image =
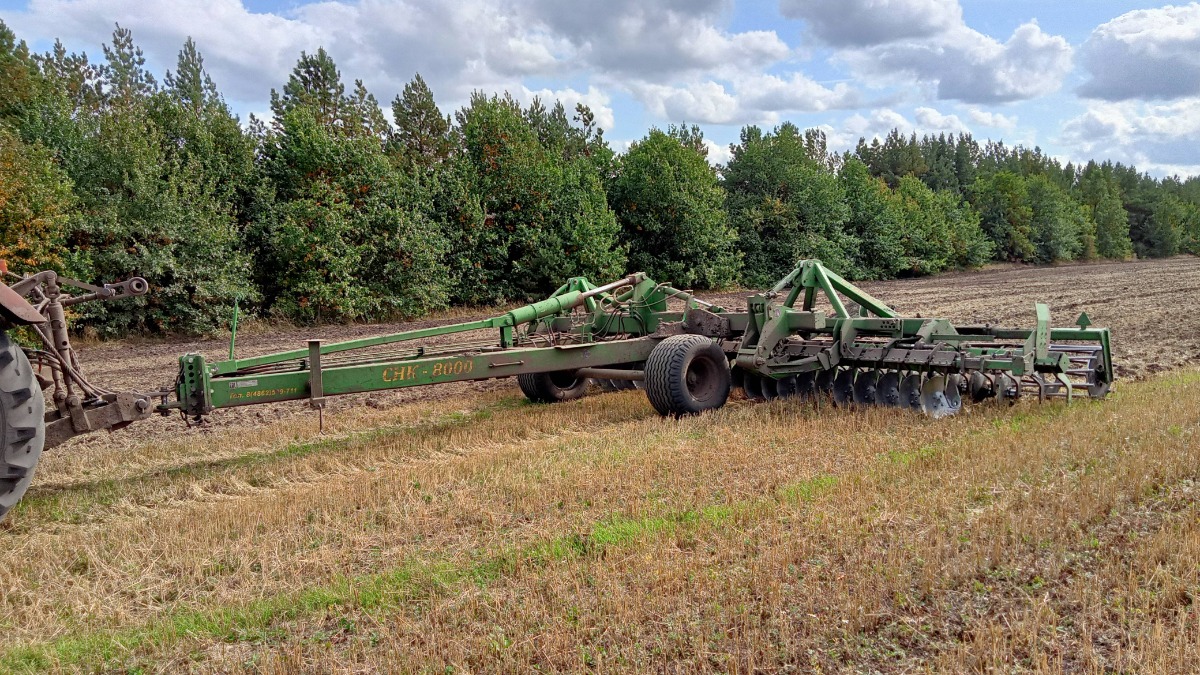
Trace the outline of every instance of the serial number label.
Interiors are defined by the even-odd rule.
[[[229,397],[231,401],[236,400],[253,399],[271,397],[281,397],[294,396],[299,393],[299,388],[295,387],[286,387],[244,392],[232,392]]]
[[[473,360],[462,360],[444,361],[430,364],[394,366],[385,368],[382,372],[382,381],[388,383],[410,381],[420,379],[427,379],[472,373],[475,364]]]

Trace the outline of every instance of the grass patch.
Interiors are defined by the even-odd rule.
[[[871,604],[877,587],[895,601],[889,610],[913,619],[912,625],[866,613],[847,612],[844,631],[830,650],[849,663],[884,662],[918,653],[912,640],[926,640],[930,652],[946,650],[943,628],[922,629],[923,613],[960,588],[982,587],[984,597],[994,597],[997,587],[1011,584],[1014,593],[1046,594],[1060,577],[1026,562],[1013,566],[1013,557],[1101,551],[1105,539],[1093,530],[1106,519],[1063,509],[1105,497],[1105,492],[1080,488],[1080,481],[1140,481],[1119,484],[1131,495],[1154,495],[1175,479],[1148,459],[1146,475],[1114,474],[1116,466],[1152,452],[1161,438],[1181,443],[1195,434],[1195,424],[1185,421],[1134,431],[1125,424],[1142,413],[1164,414],[1149,403],[1161,400],[1182,411],[1191,403],[1200,374],[1188,372],[1129,386],[1123,398],[1109,403],[1035,406],[1020,410],[1016,427],[988,414],[913,426],[912,434],[951,428],[945,440],[877,453],[878,460],[843,474],[824,474],[771,487],[745,499],[713,498],[692,508],[655,510],[656,499],[634,504],[652,512],[636,516],[609,513],[574,531],[559,531],[518,546],[498,545],[467,559],[431,554],[409,559],[379,574],[337,577],[333,582],[232,607],[170,612],[141,625],[115,630],[92,630],[13,648],[0,656],[0,669],[32,672],[56,667],[122,665],[195,643],[238,642],[266,646],[291,639],[279,631],[284,622],[307,624],[328,613],[363,626],[363,617],[385,617],[432,605],[430,599],[463,596],[472,587],[500,596],[511,586],[534,592],[529,580],[568,574],[587,578],[610,569],[611,551],[642,550],[660,555],[665,541],[701,538],[719,551],[764,545],[749,534],[761,529],[782,542],[811,533],[821,553],[812,559],[793,554],[784,561],[788,573],[779,580],[750,565],[757,575],[728,580],[723,589],[762,584],[755,597],[791,597],[798,592],[787,576],[854,599]],[[699,613],[714,636],[705,649],[725,649],[731,636],[744,634],[721,625],[721,616],[746,616],[736,599],[707,604]],[[693,434],[705,424],[720,433],[738,415],[725,413],[693,421],[661,423],[655,433]],[[838,578],[833,563],[859,560],[872,576],[849,580]],[[1048,454],[1022,466],[1006,454],[1025,447],[1044,448]],[[719,578],[734,569],[697,567],[695,579]],[[879,633],[892,620],[905,639]],[[670,659],[673,652],[659,644],[661,658]],[[585,626],[587,617],[576,612],[574,623]],[[623,462],[637,462],[637,453],[626,453]],[[775,424],[791,424],[784,414]],[[696,444],[710,443],[702,433]],[[536,461],[527,470],[543,470]],[[522,634],[510,626],[506,635]]]

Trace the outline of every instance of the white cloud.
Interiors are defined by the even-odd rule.
[[[1166,99],[1200,95],[1200,4],[1192,3],[1185,6],[1173,6],[1128,12],[1096,28],[1081,49],[1083,63],[1091,78],[1078,89],[1082,96],[1113,101],[1137,98]]]
[[[897,75],[931,86],[938,99],[952,99],[972,103],[991,103],[1029,99],[1058,90],[1072,67],[1072,48],[1064,38],[1045,34],[1035,21],[1024,23],[1003,43],[966,25],[959,0],[781,0],[781,9],[786,15],[806,20],[809,34],[818,42],[837,48],[836,59],[849,65],[856,74],[884,87],[894,85]]]
[[[969,133],[969,130],[957,115],[941,113],[935,109],[927,107],[918,107],[915,111],[916,125],[927,132],[950,133],[958,134]]]
[[[724,124],[737,121],[739,106],[737,99],[726,91],[723,85],[712,81],[705,81],[679,87],[666,85],[644,84],[633,84],[631,88],[635,95],[658,117],[678,122]]]
[[[1010,131],[1016,128],[1017,120],[1016,116],[1007,116],[997,112],[984,110],[977,107],[969,107],[967,110],[968,119],[973,123],[979,126],[992,128]]]
[[[586,92],[580,92],[570,87],[556,90],[544,89],[534,91],[527,88],[523,88],[519,98],[527,104],[537,97],[548,107],[556,101],[560,101],[566,109],[569,118],[574,116],[576,104],[582,103],[590,108],[599,127],[606,130],[612,129],[615,123],[615,117],[609,94],[590,85]]]
[[[1006,43],[1001,43],[962,24],[929,40],[896,42],[857,50],[844,51],[838,55],[856,72],[879,81],[893,81],[898,74],[935,86],[936,98],[959,100],[970,103],[994,103],[1030,99],[1057,91],[1072,67],[1072,48],[1063,37],[1045,34],[1034,21],[1018,27]]]
[[[780,10],[786,16],[807,21],[809,35],[818,41],[836,47],[862,47],[890,43],[898,40],[936,37],[962,23],[962,10],[957,0],[780,0]]]
[[[529,3],[515,2],[513,7],[529,21],[561,37],[573,47],[579,62],[615,76],[632,77],[647,82],[662,83],[674,76],[720,70],[757,68],[787,57],[791,49],[772,31],[727,32],[717,27],[728,5],[722,0],[647,2],[640,0],[581,0],[566,3],[555,0],[539,0]]]
[[[1200,174],[1200,97],[1191,97],[1167,103],[1150,103],[1129,101],[1116,103],[1095,102],[1082,114],[1063,124],[1062,140],[1080,158],[1105,158],[1136,165],[1140,169],[1160,173]]]
[[[729,146],[716,143],[706,138],[704,144],[708,151],[707,158],[711,165],[723,165],[728,163],[732,155],[731,151]]]
[[[633,83],[629,88],[652,112],[668,120],[716,124],[777,123],[786,113],[823,111],[858,107],[861,102],[857,92],[842,82],[829,89],[800,73],[792,73],[784,77],[769,74],[751,73],[733,79],[729,86],[710,80],[676,86]]]

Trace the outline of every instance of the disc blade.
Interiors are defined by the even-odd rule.
[[[928,415],[936,419],[952,414],[945,394],[946,378],[940,375],[934,375],[926,379],[922,385],[921,396],[922,410]]]
[[[980,371],[975,371],[970,374],[969,383],[969,391],[971,399],[976,402],[981,402],[996,395],[994,384],[991,378]]]
[[[832,369],[817,371],[814,377],[814,390],[817,395],[828,395],[832,394],[834,381],[836,372]]]
[[[853,399],[856,404],[864,406],[875,404],[876,393],[878,377],[878,372],[872,369],[858,371],[855,377],[853,393]]]
[[[811,372],[802,373],[797,375],[797,393],[802,400],[808,400],[814,397],[816,393],[816,373]]]
[[[916,411],[922,410],[922,375],[915,373],[905,376],[901,381],[900,386],[901,406]]]
[[[743,384],[745,393],[748,399],[755,400],[764,400],[762,388],[762,381],[759,375],[755,373],[746,372],[744,376]]]
[[[796,397],[799,392],[798,375],[788,375],[776,381],[778,395],[782,398],[789,398]]]
[[[773,378],[764,376],[759,378],[761,391],[764,398],[769,401],[774,400],[779,397],[778,390],[778,381]]]
[[[854,393],[854,379],[855,371],[851,369],[840,369],[834,378],[833,385],[833,395],[835,403],[840,406],[847,406],[853,401]]]
[[[902,401],[900,386],[901,381],[900,374],[894,371],[889,371],[881,375],[876,385],[876,403],[881,406],[888,407],[901,407]]]
[[[1014,378],[1006,373],[1002,373],[996,377],[996,387],[998,394],[996,398],[997,402],[1002,402],[1013,403],[1020,396],[1020,387],[1018,381]]]
[[[961,390],[965,379],[959,374],[951,374],[945,378],[946,382],[944,392],[950,414],[955,414],[961,410],[962,406]]]

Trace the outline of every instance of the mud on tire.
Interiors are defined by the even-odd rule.
[[[25,354],[5,332],[0,331],[0,431],[3,435],[3,443],[0,449],[0,520],[19,501],[26,491],[32,479],[45,442],[44,410],[45,400],[34,376],[33,370]]]
[[[676,335],[665,339],[652,350],[645,367],[645,390],[652,405],[662,415],[678,416],[696,414],[723,406],[729,396],[731,385],[731,373],[724,352],[711,338],[698,335]]]

